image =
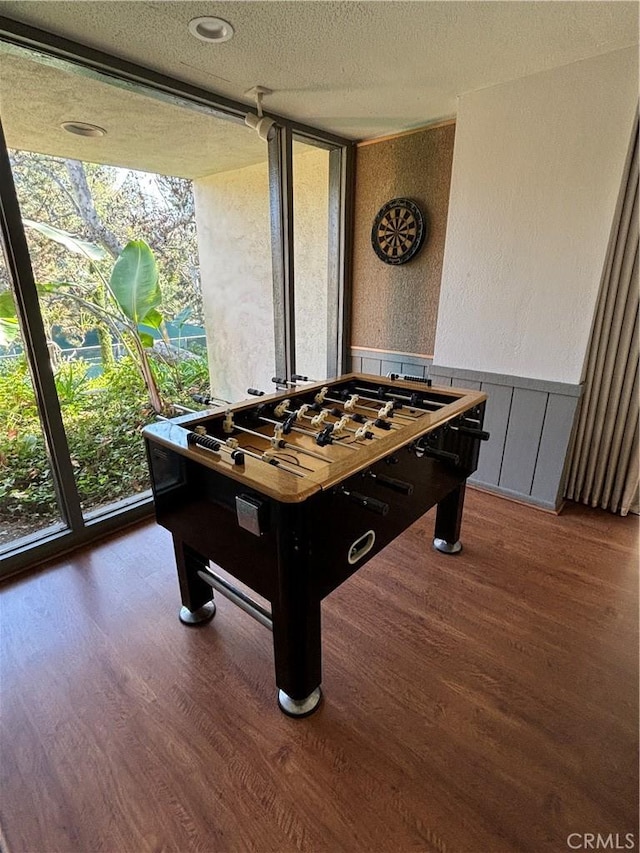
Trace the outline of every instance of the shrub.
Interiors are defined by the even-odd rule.
[[[55,379],[77,485],[84,510],[90,510],[149,488],[149,479],[141,432],[145,425],[155,420],[146,389],[137,366],[126,356],[94,379],[89,376],[89,365],[81,361],[64,361],[56,371]],[[0,516],[36,528],[59,519],[52,476],[26,360],[22,356],[0,365],[0,420],[7,425],[0,434]],[[190,393],[207,392],[209,383],[206,358],[200,357],[180,362],[176,367],[154,363],[153,367],[165,398],[190,406]]]

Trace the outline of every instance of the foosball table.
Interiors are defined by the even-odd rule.
[[[291,384],[286,390],[222,408],[191,413],[146,427],[144,431],[158,523],[172,532],[182,603],[180,619],[189,626],[207,621],[215,615],[214,590],[220,592],[272,630],[279,708],[289,716],[300,717],[313,713],[321,700],[321,601],[435,504],[435,550],[452,555],[462,548],[459,540],[466,480],[477,467],[480,442],[489,436],[483,429],[485,393],[431,385],[424,381],[350,373],[332,381]],[[246,592],[246,588],[271,604],[269,609]],[[220,567],[237,582],[219,574]]]

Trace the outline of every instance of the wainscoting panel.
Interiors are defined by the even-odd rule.
[[[382,358],[379,372],[381,376],[386,376],[392,373],[396,373],[399,374],[403,372],[402,366],[402,362],[398,361],[394,361],[383,359]]]
[[[358,347],[351,347],[351,370],[359,372],[370,373],[374,375],[386,376],[391,373],[408,374],[422,378],[428,375],[428,369],[432,362],[432,358],[428,356],[415,355],[407,353],[393,352],[381,350],[369,350]]]
[[[498,484],[507,491],[530,495],[535,472],[539,446],[539,439],[541,435],[548,398],[548,393],[518,388],[514,388],[506,438],[501,472]]]
[[[485,372],[458,369],[434,365],[429,357],[352,348],[352,369],[379,375],[402,373],[431,378],[434,385],[459,387],[485,391],[488,396],[484,428],[492,434],[490,440],[481,446],[478,469],[469,482],[485,489],[547,509],[557,511],[561,505],[565,463],[582,386]]]
[[[559,436],[571,436],[576,415],[577,403],[577,398],[553,394],[549,394],[532,489],[531,497],[538,500],[542,500],[556,488],[557,478],[557,472],[564,470],[568,448],[558,441]]]
[[[363,357],[361,360],[362,365],[361,369],[363,373],[369,373],[379,375],[381,375],[380,370],[380,359],[378,359]]]
[[[491,435],[490,441],[484,444],[481,449],[479,464],[475,477],[478,481],[493,484],[499,484],[512,399],[514,389],[508,386],[483,383],[482,389],[488,396],[485,414],[485,428]]]
[[[451,385],[457,387],[473,390],[481,390],[482,383],[468,378],[468,377],[454,373],[451,380]]]

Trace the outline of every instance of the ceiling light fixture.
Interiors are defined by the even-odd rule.
[[[226,42],[232,38],[234,34],[234,28],[230,23],[217,17],[204,16],[192,19],[188,25],[189,32],[195,37],[202,41],[218,43]]]
[[[73,134],[85,137],[104,137],[108,132],[103,128],[89,123],[72,121],[66,121],[59,126],[66,131]]]
[[[262,86],[256,86],[244,93],[247,95],[255,95],[257,112],[255,113],[247,113],[245,117],[245,124],[256,131],[262,140],[268,141],[274,138],[276,131],[276,121],[263,115],[262,104],[262,99],[264,95],[272,94],[272,90]]]

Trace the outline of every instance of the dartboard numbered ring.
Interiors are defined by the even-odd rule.
[[[371,235],[372,247],[379,258],[387,264],[396,265],[404,264],[413,258],[419,251],[424,241],[426,233],[425,221],[422,212],[416,204],[407,198],[396,198],[385,204],[380,210],[374,220]]]

